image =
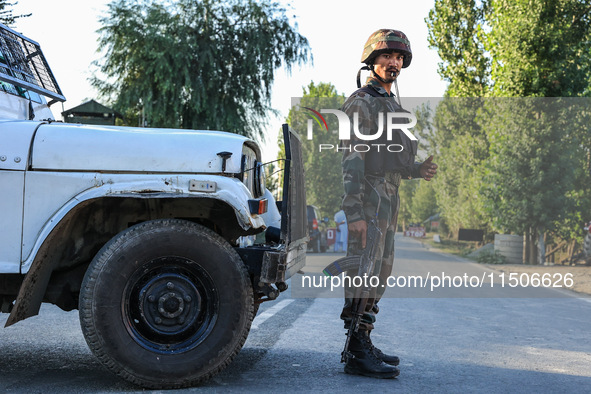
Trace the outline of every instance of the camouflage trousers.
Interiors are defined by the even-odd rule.
[[[379,278],[379,286],[373,290],[372,296],[367,303],[360,325],[360,329],[372,330],[379,309],[377,305],[386,289],[386,282],[392,271],[394,256],[394,236],[396,231],[398,214],[400,204],[398,192],[401,176],[396,173],[389,173],[382,177],[372,177],[368,176],[365,187],[364,210],[365,217],[368,222],[377,214],[378,224],[382,234],[377,247],[376,258],[373,275]],[[340,317],[345,323],[346,330],[352,318],[351,309],[356,288],[345,286],[345,303]],[[349,233],[347,256],[361,255],[363,251],[360,238]],[[350,271],[346,274],[351,277],[358,275],[358,271]]]

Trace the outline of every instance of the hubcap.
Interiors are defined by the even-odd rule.
[[[184,276],[178,274],[168,273],[162,273],[151,279],[141,290],[139,296],[141,318],[154,329],[166,332],[173,332],[186,324],[192,324],[198,315],[201,308],[201,295],[195,286]]]
[[[194,261],[182,257],[171,256],[155,259],[142,266],[130,280],[123,302],[126,325],[133,338],[143,346],[151,350],[163,353],[169,353],[190,350],[199,344],[210,332],[217,318],[218,304],[218,295],[212,279],[202,267]]]

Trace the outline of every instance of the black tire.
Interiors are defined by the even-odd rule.
[[[321,245],[320,238],[319,236],[314,242],[314,252],[319,253],[320,253],[321,249],[320,243]]]
[[[326,252],[328,248],[327,244],[327,240],[326,233],[322,232],[321,234],[319,248],[320,246],[320,251],[321,253],[325,253]]]
[[[91,350],[107,368],[129,381],[147,388],[177,388],[191,386],[207,380],[227,366],[241,349],[247,337],[253,317],[253,296],[251,283],[246,270],[239,256],[227,242],[216,233],[202,226],[183,220],[166,219],[146,222],[134,226],[117,235],[102,248],[90,264],[83,282],[80,294],[80,320],[83,333]]]

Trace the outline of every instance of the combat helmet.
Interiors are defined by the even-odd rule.
[[[401,31],[390,29],[380,29],[373,33],[368,39],[365,44],[361,60],[361,62],[368,65],[372,64],[374,59],[384,50],[393,50],[403,53],[404,57],[402,68],[406,68],[410,65],[412,58],[412,53],[410,43],[406,35]]]

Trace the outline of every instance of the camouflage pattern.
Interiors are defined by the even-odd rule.
[[[376,319],[377,304],[386,289],[387,279],[391,274],[394,260],[394,235],[396,231],[398,213],[400,205],[398,191],[401,178],[399,174],[389,173],[384,178],[368,177],[367,187],[371,190],[363,205],[364,214],[368,218],[377,213],[379,226],[382,233],[382,238],[378,243],[373,276],[379,277],[379,284],[377,288],[373,289],[373,293],[367,303],[365,312],[361,319],[360,328],[371,330]],[[340,317],[345,321],[345,329],[352,318],[351,308],[355,289],[351,287],[345,287],[345,304]],[[360,240],[349,233],[347,256],[361,255],[363,251]],[[357,270],[346,273],[350,276],[358,275]],[[379,209],[377,205],[379,200]]]
[[[343,180],[345,192],[342,207],[346,214],[348,223],[366,219],[363,210],[365,190],[365,152],[357,152],[351,148],[358,144],[363,144],[368,141],[359,140],[352,132],[351,140],[341,140],[341,148],[343,152],[342,164],[343,172]],[[389,107],[387,111],[394,112],[400,109],[392,93],[388,94],[375,78],[369,78],[366,85],[377,91],[383,97],[392,99],[377,99],[363,92],[353,94],[343,105],[342,110],[353,120],[353,113],[359,113],[359,132],[365,135],[375,134],[378,127],[378,121],[377,112],[385,112],[384,103]],[[420,177],[419,169],[420,163],[415,163],[407,176],[414,178]],[[400,172],[404,172],[401,167]]]
[[[374,275],[380,277],[380,285],[391,275],[394,257],[394,235],[396,231],[399,206],[398,188],[402,177],[401,172],[388,172],[375,176],[371,174],[366,174],[365,165],[365,152],[357,152],[353,149],[348,149],[358,144],[363,144],[368,141],[358,140],[353,132],[350,140],[343,140],[340,147],[343,152],[342,164],[345,193],[343,200],[342,207],[346,214],[348,224],[361,220],[369,221],[373,215],[377,215],[379,226],[383,234],[378,246]],[[378,118],[375,114],[385,111],[384,101],[388,107],[388,111],[394,112],[400,108],[393,95],[385,90],[375,78],[369,78],[366,85],[374,89],[385,99],[373,97],[363,92],[355,92],[343,105],[342,110],[352,119],[355,112],[359,112],[359,130],[361,134],[368,135],[375,134],[378,127]],[[386,288],[386,286],[379,286],[366,308],[366,312],[362,318],[361,329],[372,329],[378,302]],[[354,288],[345,288],[345,304],[341,316],[345,323],[346,328],[351,319],[351,307]],[[349,232],[347,255],[362,255],[362,250],[360,240]],[[407,177],[420,177],[419,167],[421,163],[413,163],[411,174]],[[348,272],[350,276],[357,275],[357,272]]]
[[[377,54],[376,52],[387,49],[397,51],[404,54],[403,69],[409,66],[412,60],[412,52],[409,40],[403,32],[390,29],[380,29],[372,34],[365,43],[361,59],[361,63],[371,64]]]

